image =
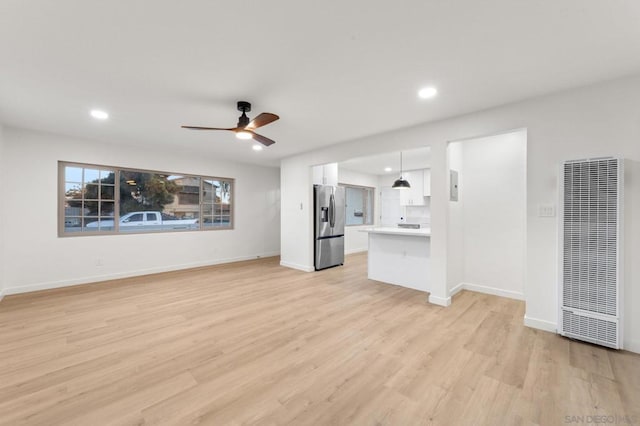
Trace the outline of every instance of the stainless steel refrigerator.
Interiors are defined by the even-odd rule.
[[[345,216],[345,191],[343,187],[323,185],[314,185],[314,214],[315,230],[314,234],[315,238],[315,269],[318,270],[344,264],[344,238]]]

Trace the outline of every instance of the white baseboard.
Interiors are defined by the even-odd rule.
[[[316,269],[312,266],[303,265],[290,262],[282,261],[280,263],[281,267],[282,266],[298,270],[305,272],[312,272]]]
[[[459,284],[452,288],[449,292],[449,296],[452,297],[456,294],[464,289],[464,283],[459,283]]]
[[[2,301],[2,298],[3,300],[5,294],[4,290],[0,290],[0,301]]]
[[[203,267],[249,260],[254,260],[258,258],[278,256],[280,252],[273,252],[250,256],[244,256],[232,258],[219,259],[211,261],[197,262],[136,270],[119,273],[115,273],[91,276],[74,279],[46,282],[31,284],[20,286],[9,286],[4,289],[4,295],[11,295],[59,288],[93,283],[111,280],[173,271]]]
[[[444,298],[435,296],[430,294],[428,298],[428,302],[434,304],[441,306],[447,307],[451,305],[451,297]]]
[[[553,333],[557,333],[557,324],[554,322],[528,317],[526,314],[524,317],[524,325],[528,327],[550,332]]]
[[[449,291],[449,295],[452,296],[462,290],[467,290],[487,294],[503,297],[519,300],[524,300],[524,296],[523,293],[487,286],[480,285],[469,283],[460,283],[454,287]]]

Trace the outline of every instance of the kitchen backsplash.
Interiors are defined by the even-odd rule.
[[[405,222],[409,223],[430,224],[431,215],[430,212],[430,197],[426,197],[426,205],[422,206],[405,206]]]

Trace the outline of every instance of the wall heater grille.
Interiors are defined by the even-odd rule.
[[[562,228],[560,309],[559,334],[615,348],[621,348],[620,282],[621,278],[620,255],[623,161],[618,159],[607,158],[566,162],[563,166],[562,187],[562,209],[561,222]]]

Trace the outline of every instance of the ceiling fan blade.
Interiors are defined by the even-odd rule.
[[[252,120],[245,128],[248,130],[254,130],[258,128],[268,124],[279,119],[278,115],[270,113],[261,113]]]
[[[266,146],[270,146],[276,142],[264,136],[258,134],[254,132],[250,131],[251,134],[252,132],[253,138],[254,140]]]
[[[221,130],[234,131],[238,129],[236,128],[213,128],[209,127],[189,126],[181,126],[182,128],[196,130]]]

